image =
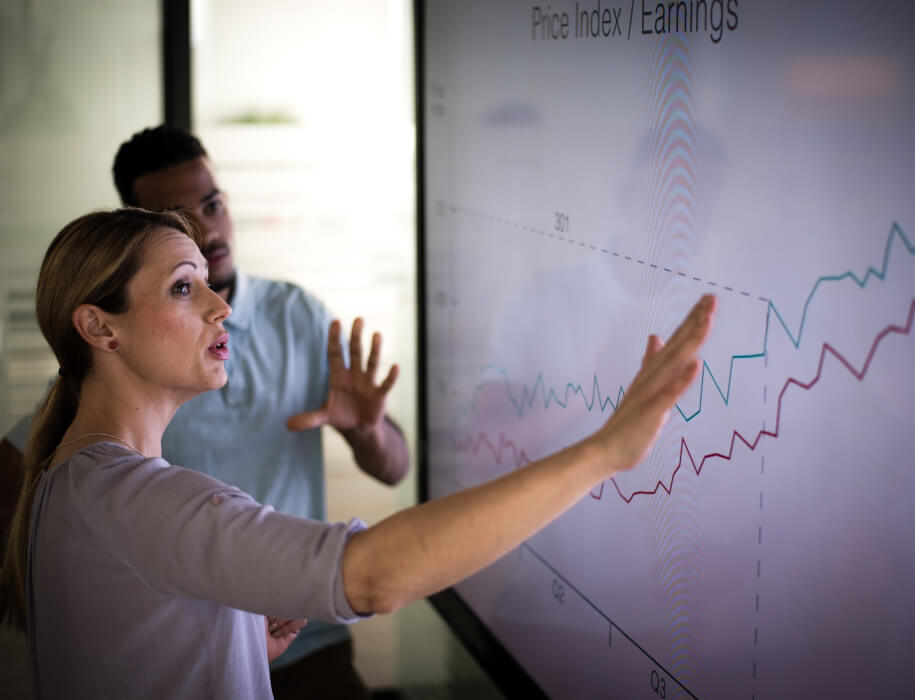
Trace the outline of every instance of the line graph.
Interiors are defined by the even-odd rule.
[[[646,11],[635,23],[632,43],[529,40],[521,3],[472,3],[451,11],[426,6],[441,43],[428,42],[423,168],[422,397],[429,500],[504,477],[593,433],[625,404],[649,331],[665,337],[698,294],[714,292],[720,301],[715,331],[699,354],[699,370],[640,466],[627,473],[597,475],[568,511],[475,577],[455,587],[455,595],[549,698],[662,697],[738,698],[910,696],[914,688],[911,580],[915,578],[914,431],[908,429],[915,407],[915,205],[910,197],[914,51],[894,4],[879,2],[864,14],[816,0],[799,4],[779,1],[740,8],[739,29],[720,38],[683,32],[680,16],[660,34]]]
[[[727,381],[724,389],[707,362],[703,361],[700,383],[698,408],[688,414],[678,403],[676,409],[681,418],[688,423],[701,414],[704,400],[707,376],[725,405],[729,405],[736,360],[763,359],[768,352],[770,333],[773,315],[795,349],[799,348],[802,341],[810,307],[817,292],[824,283],[852,280],[861,290],[865,288],[872,278],[885,281],[888,271],[894,244],[897,239],[909,255],[915,255],[915,246],[898,223],[893,221],[886,241],[880,269],[870,266],[860,278],[852,269],[839,274],[819,276],[804,302],[797,334],[793,333],[783,315],[771,300],[768,302],[762,351],[731,355]],[[563,390],[548,389],[542,372],[538,374],[532,385],[523,384],[520,397],[515,395],[508,371],[491,362],[482,368],[482,375],[491,372],[501,376],[509,400],[513,406],[518,417],[522,418],[526,410],[533,408],[539,397],[545,410],[553,404],[566,409],[572,396],[580,396],[588,412],[592,412],[596,405],[602,413],[610,406],[614,411],[624,395],[626,389],[620,384],[615,401],[609,396],[604,397],[596,372],[590,387],[590,398],[584,385],[568,382]],[[479,382],[471,392],[471,398],[460,407],[459,415],[464,416],[476,411],[476,397],[485,386],[485,382]]]
[[[778,438],[780,434],[782,404],[786,391],[793,385],[805,390],[811,390],[821,379],[827,354],[834,356],[842,366],[859,381],[863,381],[870,367],[880,343],[890,335],[910,335],[915,314],[915,299],[911,300],[905,325],[892,324],[882,329],[875,338],[860,369],[856,369],[841,353],[828,343],[823,343],[815,376],[807,382],[794,378],[787,379],[778,395],[774,430],[761,429],[751,442],[737,430],[732,431],[728,453],[712,452],[703,455],[698,465],[689,448],[685,438],[681,438],[679,461],[667,484],[660,479],[653,489],[633,491],[628,497],[623,493],[615,479],[610,479],[618,496],[628,505],[637,496],[651,496],[663,491],[669,495],[673,492],[674,481],[684,464],[684,455],[697,476],[699,476],[707,460],[715,458],[731,461],[738,439],[753,452],[763,437]],[[476,437],[472,436],[459,441],[455,441],[453,445],[456,450],[476,454],[484,448],[492,454],[497,464],[501,465],[505,452],[510,451],[515,469],[531,461],[523,449],[501,432],[495,442],[481,432]],[[601,500],[604,492],[604,482],[590,494],[596,500]]]

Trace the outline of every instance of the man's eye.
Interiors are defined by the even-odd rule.
[[[191,289],[191,284],[185,281],[181,281],[176,283],[173,287],[173,293],[174,293],[180,296],[189,296]]]
[[[218,200],[213,200],[207,204],[204,210],[206,215],[211,215],[217,213],[222,209],[223,205],[222,201],[217,199]]]

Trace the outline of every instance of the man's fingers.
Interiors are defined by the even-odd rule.
[[[324,425],[329,422],[329,415],[325,407],[317,410],[299,413],[288,418],[286,422],[287,429],[293,432],[298,432],[310,429]]]
[[[382,394],[383,395],[387,394],[393,386],[399,373],[399,369],[397,365],[393,365],[389,371],[385,379],[382,383],[379,389]]]
[[[331,324],[329,328],[327,352],[328,356],[328,360],[331,371],[344,369],[342,350],[340,338],[341,332],[341,325],[338,320],[334,320]]]
[[[269,618],[269,631],[272,637],[280,637],[288,635],[297,635],[308,622],[304,619],[284,620],[276,618]]]
[[[370,352],[367,362],[366,373],[368,380],[373,384],[379,363],[382,339],[380,333],[376,333],[373,334],[371,343]]]
[[[350,364],[351,368],[362,371],[362,354],[361,335],[363,328],[363,318],[357,317],[353,322],[350,339]]]
[[[305,625],[306,620],[297,619],[295,620],[288,620],[278,629],[278,635],[298,634]]]

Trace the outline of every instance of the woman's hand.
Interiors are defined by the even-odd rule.
[[[645,455],[680,395],[696,377],[701,367],[698,350],[710,332],[717,301],[713,296],[703,296],[665,346],[657,336],[650,336],[641,369],[611,418],[595,434],[556,453],[484,483],[397,513],[351,537],[344,552],[342,569],[345,595],[356,612],[388,612],[445,588],[483,568],[553,521],[603,480],[636,465]]]
[[[613,473],[633,468],[643,458],[659,434],[679,396],[696,379],[701,367],[697,352],[711,331],[713,317],[717,307],[717,299],[712,295],[704,295],[665,345],[657,335],[650,335],[641,368],[608,422],[592,438],[607,454],[607,464],[613,466]]]
[[[266,639],[268,661],[272,662],[286,651],[289,646],[306,624],[308,620],[302,619],[293,620],[269,617],[265,617]]]

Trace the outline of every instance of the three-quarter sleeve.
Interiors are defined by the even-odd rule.
[[[349,537],[366,526],[359,520],[334,524],[304,519],[280,513],[238,490],[201,473],[170,465],[162,459],[143,459],[110,444],[98,448],[109,453],[103,467],[70,471],[72,493],[77,493],[87,525],[105,533],[112,555],[121,558],[145,584],[158,592],[214,601],[238,609],[284,618],[307,618],[344,624],[360,617],[345,598],[342,576],[342,556]]]

